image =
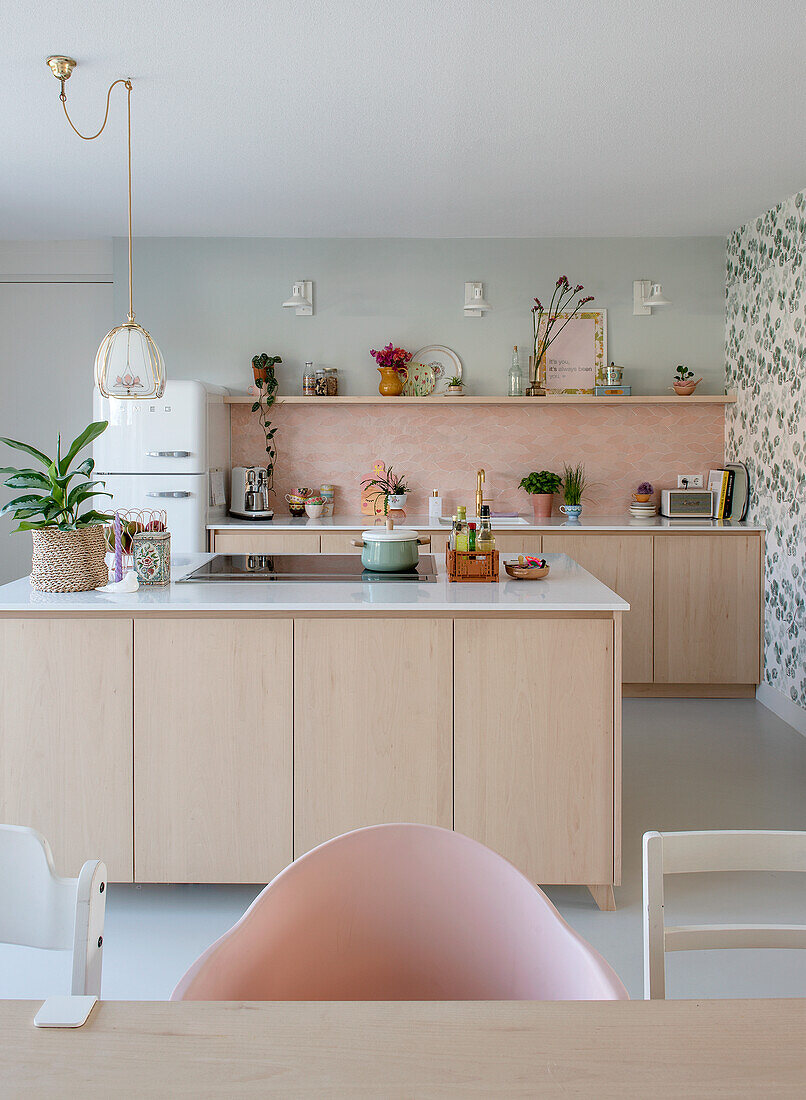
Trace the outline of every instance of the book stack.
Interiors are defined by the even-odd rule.
[[[708,489],[714,493],[714,508],[713,519],[723,519],[732,515],[735,474],[733,469],[719,469],[709,471]]]

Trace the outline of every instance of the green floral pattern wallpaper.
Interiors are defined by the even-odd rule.
[[[765,642],[765,681],[792,701],[806,709],[806,403],[806,270],[803,263],[806,246],[806,192],[799,193],[729,235],[726,258],[726,389],[737,391],[737,403],[726,410],[726,459],[744,461],[749,468],[752,491],[748,518],[763,524],[767,531]]]

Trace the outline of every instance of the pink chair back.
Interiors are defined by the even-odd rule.
[[[626,991],[613,970],[563,919],[545,895],[506,860],[474,840],[449,830],[417,824],[388,824],[359,829],[319,845],[282,871],[259,895],[241,919],[191,966],[172,993],[172,1000],[324,1000],[627,999]]]

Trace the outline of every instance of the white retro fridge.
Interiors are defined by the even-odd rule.
[[[207,523],[226,515],[226,502],[222,493],[230,462],[230,409],[223,403],[227,390],[196,381],[167,381],[162,399],[131,400],[109,399],[94,391],[94,420],[108,420],[109,427],[94,443],[95,474],[114,496],[106,505],[111,509],[165,509],[173,552],[207,551]]]

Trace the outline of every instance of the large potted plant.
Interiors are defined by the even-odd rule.
[[[561,489],[561,478],[555,473],[545,470],[536,472],[532,472],[521,480],[519,487],[523,489],[533,497],[533,506],[535,519],[545,519],[551,517],[553,500],[553,495]]]
[[[91,480],[95,460],[87,458],[72,470],[71,465],[78,454],[105,430],[108,421],[92,422],[73,442],[65,455],[61,455],[61,440],[58,436],[56,458],[51,458],[31,445],[12,439],[0,437],[1,442],[32,457],[43,469],[8,467],[0,469],[6,487],[28,490],[6,503],[0,511],[0,515],[10,513],[18,523],[15,532],[31,531],[33,540],[31,585],[39,590],[61,592],[90,590],[108,582],[104,528],[113,516],[84,506],[92,497],[113,495],[95,487],[105,483]]]

